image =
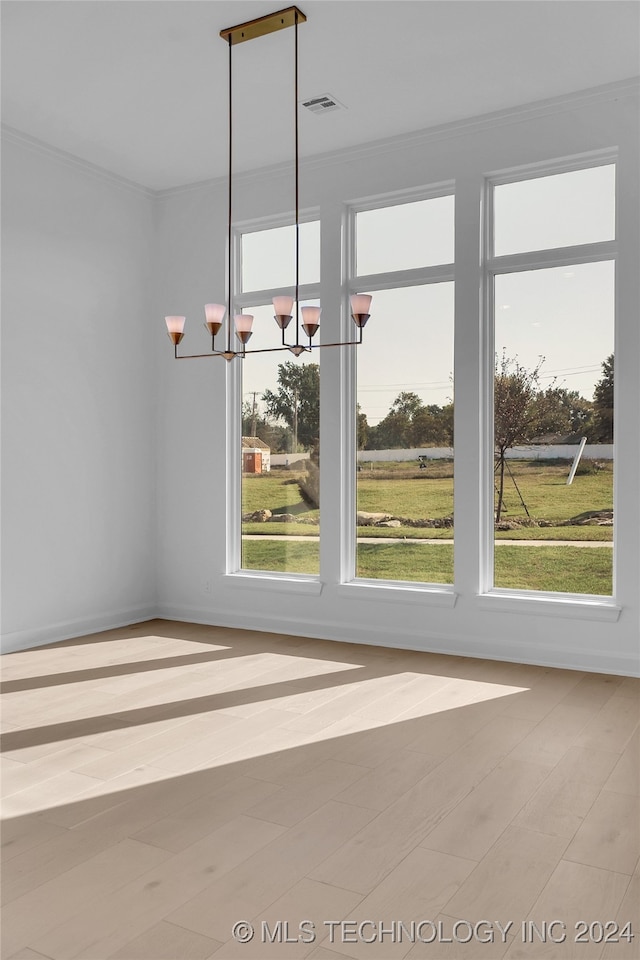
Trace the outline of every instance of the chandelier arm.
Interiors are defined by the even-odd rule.
[[[218,351],[220,350],[212,352],[199,354],[187,355],[178,355],[176,350],[175,359],[179,360],[184,359],[209,358],[224,356],[227,351]],[[235,351],[229,351],[236,355],[241,355]]]

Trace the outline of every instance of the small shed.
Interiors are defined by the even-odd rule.
[[[242,437],[242,467],[243,473],[252,474],[258,474],[270,472],[270,447],[258,437]]]

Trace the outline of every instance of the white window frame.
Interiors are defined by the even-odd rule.
[[[503,274],[606,261],[612,261],[616,271],[618,252],[618,201],[617,150],[611,148],[580,156],[566,157],[543,163],[521,166],[485,176],[483,203],[484,212],[482,253],[483,329],[483,395],[481,399],[483,462],[481,526],[481,550],[479,602],[481,609],[506,612],[515,612],[605,620],[618,620],[621,609],[616,600],[617,536],[618,525],[616,464],[619,431],[615,427],[618,405],[614,401],[614,507],[613,584],[611,596],[494,587],[495,532],[494,527],[494,436],[495,296],[495,277]],[[494,257],[494,188],[502,184],[518,182],[611,164],[616,166],[616,227],[614,240],[557,247]],[[614,345],[618,337],[617,306],[618,298],[615,294],[614,327]],[[617,385],[614,381],[614,397],[617,398]]]
[[[256,588],[284,590],[303,594],[320,595],[323,586],[319,576],[294,573],[242,569],[242,523],[241,518],[242,498],[241,441],[242,395],[242,360],[235,359],[226,365],[226,403],[227,407],[226,464],[226,575],[230,584],[243,587],[250,583]],[[232,233],[233,255],[233,307],[241,312],[252,307],[268,305],[274,296],[281,295],[295,296],[295,285],[244,292],[242,288],[242,235],[295,224],[293,213],[240,222],[235,225]],[[300,298],[305,300],[320,299],[320,282],[299,286]],[[319,220],[321,232],[320,211],[316,208],[300,212],[299,223]],[[279,332],[274,322],[274,345]]]
[[[343,377],[343,409],[348,411],[349,420],[343,436],[343,452],[346,469],[342,470],[342,498],[344,522],[341,531],[340,581],[336,588],[339,596],[387,602],[423,602],[427,600],[434,605],[454,607],[457,597],[453,584],[435,584],[427,582],[360,578],[356,576],[356,493],[357,431],[356,422],[357,400],[357,360],[354,352],[345,366]],[[356,272],[356,219],[358,213],[448,196],[455,197],[455,182],[451,180],[413,189],[388,193],[354,201],[346,206],[345,277],[343,304],[343,314],[349,315],[349,296],[355,293],[376,291],[446,282],[455,283],[455,262],[451,263],[358,276]]]

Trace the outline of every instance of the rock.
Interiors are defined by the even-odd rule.
[[[258,510],[252,513],[245,514],[241,517],[243,522],[265,522],[271,519],[272,515],[271,511],[267,509],[261,509],[263,510]]]
[[[366,526],[379,524],[379,523],[393,519],[391,515],[382,513],[372,513],[359,511],[356,518],[357,526]]]
[[[374,525],[378,527],[397,528],[402,526],[401,521],[396,519],[390,519],[392,520],[386,520],[378,522]]]
[[[276,514],[269,517],[269,522],[293,522],[297,520],[297,516],[290,514],[287,513],[283,514]]]

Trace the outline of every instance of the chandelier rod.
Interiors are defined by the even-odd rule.
[[[232,39],[231,34],[228,38],[228,85],[229,89],[228,126],[228,238],[227,256],[228,274],[227,280],[228,284],[227,298],[228,302],[227,317],[227,351],[231,353],[232,313],[232,282],[233,278],[232,265],[233,254],[232,239],[232,172],[233,150],[233,134],[232,111],[233,104],[232,93]]]
[[[298,14],[297,8],[294,13],[294,109],[295,153],[295,288],[296,310],[296,345],[300,345],[300,335],[299,274],[300,234],[299,213],[299,120],[298,97]]]

